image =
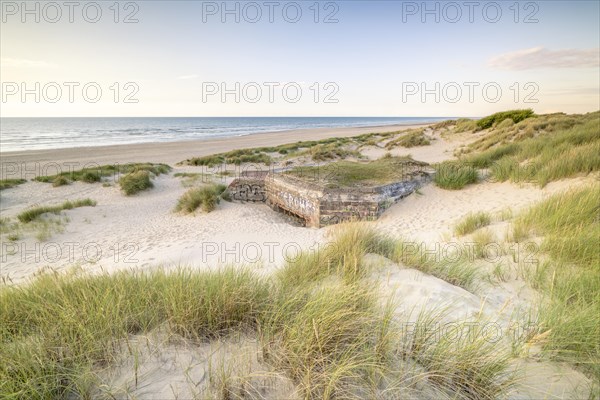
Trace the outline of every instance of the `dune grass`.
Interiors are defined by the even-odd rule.
[[[600,172],[600,111],[583,115],[547,115],[528,119],[516,124],[497,128],[470,146],[470,153],[460,159],[463,162],[477,168],[489,168],[491,176],[495,181],[532,182],[542,187],[549,182],[564,178]]]
[[[140,171],[131,172],[123,176],[119,180],[119,185],[122,191],[128,196],[136,194],[142,191],[150,189],[154,186],[151,180],[150,173],[145,170],[138,170]]]
[[[315,263],[307,265],[307,257],[291,261],[271,280],[243,268],[231,267],[205,271],[180,268],[169,273],[159,270],[148,272],[123,271],[112,274],[89,275],[80,270],[65,274],[49,273],[39,275],[28,285],[0,287],[0,384],[0,396],[4,398],[36,398],[91,397],[98,382],[97,370],[111,367],[132,335],[146,334],[160,328],[192,340],[224,340],[237,333],[256,335],[262,350],[262,360],[291,378],[301,398],[314,399],[352,398],[401,397],[406,387],[406,374],[396,376],[400,365],[411,360],[425,367],[410,377],[411,382],[426,381],[448,393],[447,398],[491,398],[502,393],[506,386],[495,381],[506,371],[503,357],[496,358],[483,343],[449,343],[440,338],[430,338],[419,347],[407,346],[408,339],[399,337],[400,329],[392,315],[396,306],[391,302],[381,305],[376,287],[363,279],[369,273],[361,258],[367,253],[378,253],[393,259],[397,243],[366,225],[348,224],[335,232],[330,246],[320,250]]]
[[[438,187],[449,190],[458,190],[463,188],[469,184],[476,183],[478,179],[478,172],[473,166],[456,161],[439,163],[435,166],[436,174],[435,172],[434,182]]]
[[[424,135],[423,129],[418,129],[420,130],[413,131],[402,136],[387,143],[385,147],[387,149],[391,149],[400,146],[407,148],[422,146],[426,146],[431,144],[430,140]]]
[[[448,253],[433,249],[425,244],[408,240],[403,240],[396,244],[392,260],[436,277],[472,292],[478,289],[480,274],[477,266],[473,263],[474,259],[468,248],[458,248],[455,250],[449,249]],[[457,251],[456,255],[451,251]]]
[[[471,213],[466,216],[455,226],[454,231],[457,236],[463,236],[471,233],[477,230],[490,224],[491,222],[491,218],[489,214],[484,212],[479,212],[475,213]]]
[[[287,262],[285,267],[275,274],[284,288],[292,288],[316,282],[329,276],[334,275],[347,282],[355,282],[367,274],[362,261],[365,254],[370,253],[380,254],[392,259],[397,241],[377,232],[372,228],[359,223],[346,223],[333,228],[331,241],[325,246],[313,251],[306,251]]]
[[[127,164],[111,164],[86,168],[72,171],[67,171],[53,175],[39,176],[35,178],[36,181],[43,182],[65,182],[64,185],[71,181],[80,181],[88,183],[93,183],[101,181],[103,177],[107,177],[111,176],[116,177],[123,174],[127,174],[138,171],[146,171],[155,175],[165,174],[172,170],[170,166],[165,164],[147,163],[129,163]]]
[[[27,209],[17,215],[18,220],[23,223],[27,223],[35,220],[45,213],[49,213],[58,214],[62,211],[80,207],[88,206],[92,206],[92,207],[96,205],[96,201],[88,198],[72,201],[66,201],[59,205],[51,206],[43,206],[32,208]]]
[[[517,123],[526,119],[534,116],[533,110],[529,109],[523,110],[512,110],[501,112],[499,112],[483,118],[477,121],[477,125],[479,129],[486,129],[490,128],[495,125],[503,123],[507,120],[511,120],[513,123]]]
[[[269,165],[280,159],[299,156],[308,156],[314,161],[328,161],[350,157],[361,157],[360,153],[357,149],[363,146],[380,146],[381,141],[397,138],[404,138],[409,145],[425,145],[425,138],[418,135],[413,137],[410,130],[406,129],[401,131],[367,133],[351,137],[337,137],[311,141],[300,141],[276,146],[241,149],[199,157],[191,158],[178,163],[184,165],[204,166],[213,167],[224,164],[260,163]]]
[[[0,182],[0,190],[3,190],[15,187],[26,182],[26,180],[24,179],[1,179]]]
[[[415,360],[427,370],[431,381],[452,393],[456,398],[479,399],[493,399],[500,398],[516,383],[516,377],[514,373],[509,372],[510,351],[489,340],[484,331],[487,322],[481,320],[455,324],[456,331],[463,334],[440,334],[439,321],[443,319],[445,309],[433,311],[425,310],[420,311],[412,329],[405,330],[401,341],[403,354]]]
[[[516,222],[522,229],[543,237],[541,249],[551,256],[551,262],[543,271],[539,287],[547,293],[550,300],[544,304],[540,313],[540,322],[549,333],[548,340],[544,345],[545,350],[555,358],[579,365],[594,375],[596,379],[600,379],[600,340],[600,299],[598,292],[600,285],[600,253],[598,249],[598,239],[600,235],[599,205],[600,201],[600,185],[596,183],[587,187],[568,191],[554,196],[533,207],[518,218]]]
[[[181,212],[187,214],[194,212],[196,209],[200,208],[207,213],[213,211],[219,203],[221,199],[229,200],[229,197],[226,186],[221,184],[210,184],[200,187],[192,188],[185,192],[179,199],[175,209],[176,212]]]
[[[133,334],[146,332],[166,322],[172,330],[189,337],[202,338],[221,334],[223,330],[235,327],[245,327],[254,323],[256,314],[265,307],[268,293],[266,284],[247,271],[229,269],[218,272],[193,272],[181,270],[171,274],[162,273],[138,274],[123,272],[112,275],[90,276],[73,275],[69,276],[43,275],[28,286],[4,288],[0,292],[0,354],[3,361],[0,366],[0,398],[63,398],[76,393],[83,397],[89,397],[91,375],[94,368],[109,365],[119,350],[118,342]]]
[[[52,181],[53,188],[54,187],[64,186],[71,183],[65,176],[56,176]]]

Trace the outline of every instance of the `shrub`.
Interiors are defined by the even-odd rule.
[[[150,179],[150,172],[143,170],[132,172],[127,174],[123,176],[119,179],[119,184],[124,193],[128,196],[135,194],[141,191],[149,189],[153,187],[153,185]]]

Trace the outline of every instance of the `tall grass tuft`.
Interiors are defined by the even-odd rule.
[[[478,229],[479,229],[488,225],[491,223],[491,219],[490,215],[484,212],[478,212],[476,213],[470,213],[459,222],[455,227],[454,231],[457,236],[463,236],[471,233]]]
[[[413,329],[405,330],[402,342],[402,351],[405,357],[409,357],[415,360],[427,370],[428,379],[440,387],[452,393],[455,398],[478,399],[496,399],[509,390],[515,383],[515,377],[509,373],[510,352],[503,346],[495,341],[485,330],[487,323],[480,321],[468,321],[464,323],[453,323],[453,333],[440,332],[440,323],[446,310],[429,311],[424,310],[419,313]]]
[[[466,185],[477,182],[478,176],[478,172],[473,166],[461,163],[462,162],[446,162],[438,164],[435,168],[436,171],[434,181],[436,185],[444,189],[453,190],[463,189]]]
[[[498,181],[529,182],[543,187],[549,182],[564,178],[596,172],[600,171],[600,135],[597,130],[600,123],[600,113],[596,112],[579,116],[542,116],[526,120],[509,127],[498,128],[470,146],[472,151],[479,151],[465,157],[463,161],[478,168],[490,168],[491,177]]]
[[[151,181],[149,172],[145,170],[134,171],[123,176],[119,180],[119,184],[123,192],[128,196],[136,194],[141,191],[149,189],[153,187],[153,183]]]
[[[600,197],[600,185],[596,183],[586,187],[568,191],[554,196],[533,207],[517,220],[524,228],[544,237],[541,248],[550,255],[552,262],[542,271],[545,275],[539,278],[545,285],[538,285],[544,288],[550,300],[544,304],[540,313],[540,319],[544,330],[549,332],[548,340],[544,345],[545,350],[555,358],[579,365],[593,374],[596,379],[600,379],[600,366],[597,361],[600,357],[600,298],[597,293],[600,286],[600,253],[598,249],[598,239],[600,235],[599,203]]]
[[[202,272],[183,269],[168,274],[163,272],[144,273],[121,272],[110,275],[93,276],[78,274],[65,275],[51,274],[41,275],[29,285],[0,288],[0,355],[3,361],[0,365],[0,398],[59,398],[72,396],[89,397],[90,370],[110,364],[121,350],[119,342],[134,334],[145,333],[165,323],[174,331],[195,338],[210,337],[222,334],[224,330],[255,325],[257,315],[266,309],[269,292],[267,283],[246,270],[230,268],[218,271]]]
[[[188,189],[179,199],[175,209],[176,212],[182,212],[188,214],[193,212],[200,207],[206,213],[213,211],[219,203],[221,198],[227,200],[229,198],[226,186],[221,184],[211,184],[196,188]]]
[[[395,250],[395,241],[385,235],[379,233],[372,227],[365,224],[355,223],[339,224],[332,232],[332,238],[324,247],[311,251],[305,251],[287,262],[284,268],[277,272],[277,277],[284,287],[295,287],[311,283],[325,278],[333,273],[348,282],[354,282],[367,274],[363,262],[364,255],[368,253],[379,254],[391,258]]]
[[[306,287],[293,291],[291,295],[284,296],[268,317],[263,327],[264,358],[286,372],[298,385],[302,398],[323,399],[357,397],[352,395],[356,387],[369,387],[367,377],[375,371],[384,369],[384,359],[380,355],[390,350],[381,348],[386,346],[385,318],[377,313],[375,298],[372,291],[356,285],[345,285],[341,283],[333,283],[315,287]]]

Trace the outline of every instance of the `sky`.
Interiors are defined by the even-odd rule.
[[[176,1],[80,1],[62,1],[0,1],[0,80],[2,85],[0,117],[71,116],[431,116],[476,117],[507,109],[531,108],[538,113],[556,112],[579,113],[600,110],[600,1],[459,1],[455,2],[393,1],[240,1],[236,2]]]

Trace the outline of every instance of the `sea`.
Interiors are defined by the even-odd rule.
[[[57,117],[51,118],[5,118],[0,118],[0,152],[83,147],[154,142],[168,142],[241,136],[270,132],[278,132],[299,129],[378,126],[401,124],[406,125],[442,121],[452,117],[184,117],[102,117],[68,118]],[[302,140],[301,134],[295,139]]]

